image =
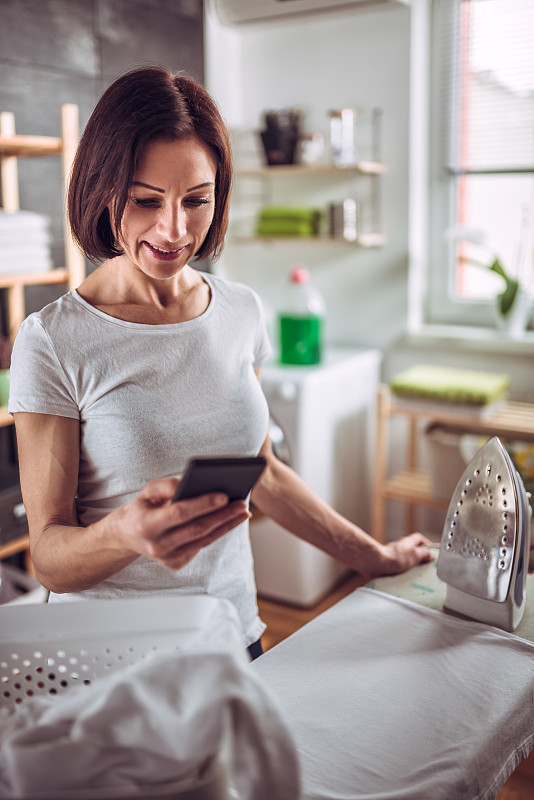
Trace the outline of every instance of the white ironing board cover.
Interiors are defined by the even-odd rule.
[[[534,644],[490,626],[460,619],[369,588],[360,588],[250,665],[281,703],[291,727],[301,762],[304,799],[324,800],[492,800],[505,781],[534,746]]]

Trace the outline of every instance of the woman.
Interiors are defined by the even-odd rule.
[[[189,457],[264,454],[268,464],[252,495],[255,506],[285,527],[368,577],[398,572],[431,558],[427,540],[417,533],[384,547],[328,507],[306,488],[298,476],[274,457],[268,438],[268,408],[259,383],[260,369],[271,353],[258,297],[248,288],[192,269],[190,260],[219,255],[227,225],[231,164],[229,136],[216,106],[203,88],[187,77],[152,67],[135,70],[118,79],[101,97],[84,131],[73,167],[69,193],[69,217],[73,235],[88,257],[101,263],[76,289],[25,320],[18,334],[12,358],[10,409],[15,418],[23,496],[29,523],[32,559],[39,581],[51,590],[51,601],[156,594],[205,592],[232,600],[240,617],[245,645],[256,647],[265,626],[258,617],[246,504],[217,493],[170,503]]]

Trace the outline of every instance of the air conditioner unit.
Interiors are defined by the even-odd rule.
[[[352,9],[361,9],[379,6],[396,5],[410,5],[412,0],[210,0],[221,22],[226,25],[237,25],[256,22],[261,22],[306,14],[315,14]]]

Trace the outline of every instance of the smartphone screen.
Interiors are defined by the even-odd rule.
[[[173,498],[173,502],[213,492],[222,492],[228,495],[230,501],[237,499],[245,499],[258,479],[266,465],[266,459],[262,456],[254,457],[238,457],[196,458],[190,460],[184,473],[181,481]]]

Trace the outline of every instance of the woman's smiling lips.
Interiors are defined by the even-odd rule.
[[[172,250],[161,248],[146,241],[143,241],[143,245],[148,249],[152,256],[158,260],[165,261],[173,261],[182,253],[185,248],[181,247],[176,249],[172,249]]]

